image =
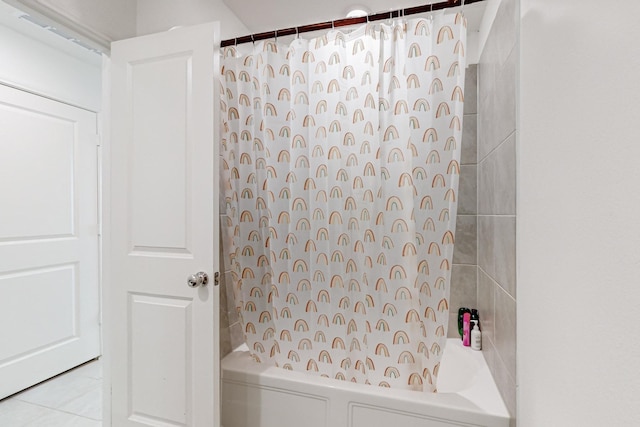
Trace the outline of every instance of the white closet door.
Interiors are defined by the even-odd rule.
[[[0,399],[65,371],[100,355],[98,240],[97,121],[96,114],[0,84]]]
[[[111,70],[112,81],[111,110],[109,259],[108,264],[110,370],[112,383],[112,401],[111,422],[113,426],[219,426],[219,373],[218,288],[214,282],[218,271],[218,140],[214,135],[214,83],[218,60],[216,47],[218,24],[206,24],[117,42],[112,45]],[[187,278],[200,272],[208,275],[209,283],[190,287]]]

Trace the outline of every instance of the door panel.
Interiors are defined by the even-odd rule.
[[[112,426],[219,426],[218,343],[218,289],[213,281],[218,269],[217,147],[214,137],[214,78],[218,61],[216,49],[217,25],[207,24],[113,43],[111,53],[112,94],[110,165],[110,228],[109,272],[112,388]],[[187,277],[200,271],[207,273],[210,279],[209,285],[192,288],[187,285]]]
[[[17,273],[0,276],[0,301],[12,302],[3,306],[2,315],[5,324],[21,325],[20,333],[16,335],[9,345],[4,344],[0,349],[0,360],[6,360],[12,357],[29,354],[44,348],[73,339],[77,331],[77,315],[74,309],[77,284],[76,275],[77,263],[41,269],[31,269]],[[41,319],[48,319],[44,323]]]
[[[0,325],[1,334],[0,357],[0,399],[81,364],[100,355],[98,249],[97,119],[94,113],[4,86],[0,86]]]
[[[186,218],[190,217],[192,201],[192,175],[188,170],[190,166],[193,139],[188,137],[192,90],[190,74],[191,52],[140,61],[130,66],[133,123],[151,123],[151,126],[134,126],[131,159],[148,159],[153,161],[134,162],[132,169],[132,250],[138,252],[151,252],[171,254],[189,254],[190,228]],[[157,169],[158,164],[164,166],[160,174]],[[154,180],[150,186],[149,180]]]
[[[133,416],[139,418],[152,417],[169,421],[178,425],[189,425],[188,414],[192,388],[192,375],[188,361],[193,357],[189,340],[193,307],[191,299],[135,294],[130,294],[130,309],[132,338],[131,361],[133,378],[132,383],[138,385],[132,389],[131,403],[135,411]],[[144,325],[154,324],[159,333],[153,334],[146,333]],[[166,402],[161,407],[157,407],[156,402]],[[164,372],[161,377],[157,372]]]
[[[74,206],[72,181],[74,169],[75,124],[63,117],[55,117],[46,112],[34,112],[17,105],[1,105],[0,110],[2,130],[16,139],[5,141],[0,159],[0,167],[11,181],[20,184],[12,186],[3,193],[3,220],[0,224],[0,239],[15,241],[33,238],[53,238],[72,235],[74,228]],[[38,173],[34,174],[32,168],[37,165]]]

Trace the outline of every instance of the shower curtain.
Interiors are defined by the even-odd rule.
[[[354,382],[414,390],[435,391],[439,362],[445,346],[449,313],[449,287],[454,240],[463,106],[466,25],[462,15],[439,13],[431,18],[403,20],[378,25],[368,24],[349,33],[333,31],[311,40],[297,39],[287,45],[271,41],[255,43],[250,54],[242,54],[234,47],[224,48],[221,72],[222,160],[225,209],[227,213],[235,303],[241,319],[246,341],[255,360],[286,368]]]

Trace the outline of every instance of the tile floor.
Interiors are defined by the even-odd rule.
[[[0,400],[0,426],[7,427],[102,427],[102,364],[99,359],[85,364],[3,400]]]

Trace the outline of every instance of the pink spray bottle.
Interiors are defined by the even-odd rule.
[[[464,313],[463,318],[463,345],[466,346],[470,346],[470,318],[471,314],[469,313]]]

